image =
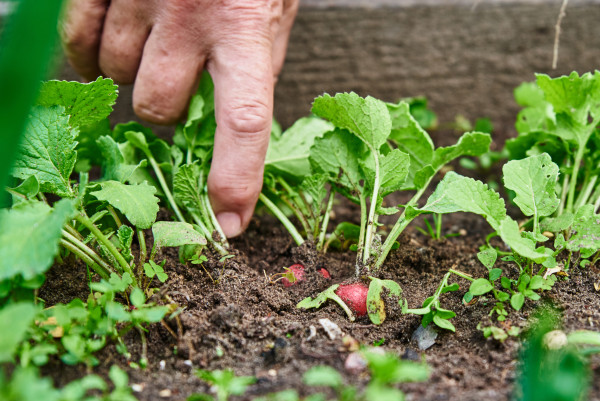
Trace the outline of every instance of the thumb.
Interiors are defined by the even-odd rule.
[[[215,93],[215,109],[217,124],[212,165],[208,180],[208,191],[217,219],[228,237],[238,236],[246,227],[252,216],[257,199],[262,187],[264,160],[270,135],[273,107],[273,87],[274,83],[270,43],[254,43],[238,46],[229,45],[225,48],[214,49],[208,69],[214,81]]]

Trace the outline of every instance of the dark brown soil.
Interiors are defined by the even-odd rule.
[[[345,374],[348,383],[365,384],[369,377],[347,374],[343,367],[348,353],[340,339],[330,340],[317,321],[321,318],[329,318],[345,332],[366,346],[383,339],[382,347],[401,356],[425,359],[433,372],[426,383],[410,383],[401,386],[410,400],[508,400],[514,385],[518,341],[511,337],[503,343],[486,338],[475,328],[479,322],[489,323],[488,314],[494,303],[482,299],[467,307],[460,302],[469,282],[458,278],[461,290],[443,295],[443,306],[458,313],[452,321],[456,327],[456,333],[440,330],[435,345],[421,352],[410,338],[420,323],[420,317],[400,314],[397,308],[388,307],[388,319],[380,326],[373,326],[365,316],[352,324],[336,304],[328,303],[318,310],[300,311],[294,306],[306,296],[313,296],[333,284],[353,277],[354,253],[333,251],[319,256],[308,246],[297,248],[278,222],[269,216],[255,217],[246,233],[232,243],[238,255],[222,264],[211,258],[204,266],[216,284],[200,266],[179,264],[176,249],[166,253],[167,263],[165,268],[170,278],[162,291],[186,309],[180,316],[180,328],[174,320],[167,323],[177,338],[159,324],[149,327],[149,367],[144,370],[130,369],[127,361],[111,344],[99,353],[100,365],[93,370],[104,375],[113,363],[128,370],[131,384],[139,385],[136,395],[140,400],[184,400],[192,393],[209,391],[209,387],[193,374],[194,368],[215,369],[233,368],[238,375],[252,375],[258,378],[257,384],[251,386],[244,399],[292,387],[304,395],[308,390],[301,382],[302,373],[312,366],[326,364]],[[476,259],[476,253],[489,229],[484,220],[474,215],[456,214],[444,220],[444,233],[466,229],[462,236],[436,241],[426,237],[411,227],[400,237],[400,248],[390,254],[381,275],[400,283],[410,308],[417,307],[434,292],[445,272],[451,267],[476,276],[483,276],[487,271]],[[571,269],[568,279],[561,279],[546,297],[564,311],[564,330],[593,329],[600,325],[600,297],[593,284],[600,281],[600,273],[597,267]],[[50,271],[47,283],[39,295],[50,304],[88,295],[84,267],[62,265]],[[306,281],[289,288],[270,283],[267,277],[294,263],[306,265]],[[68,367],[57,362],[44,369],[60,385],[87,373],[84,366]],[[540,304],[527,301],[521,313],[511,312],[505,324],[526,327],[528,315]],[[139,359],[142,347],[137,332],[132,332],[124,338],[134,361]],[[354,205],[336,206],[336,221],[351,220],[357,216]],[[600,389],[600,359],[593,359],[594,385],[590,398],[597,400]],[[323,279],[316,271],[323,266],[329,270],[333,280]],[[500,265],[509,276],[517,273],[515,267],[501,261]],[[316,337],[307,341],[311,325],[318,329]]]

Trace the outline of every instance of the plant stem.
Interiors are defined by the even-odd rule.
[[[224,246],[228,248],[229,244],[225,235],[217,219],[211,204],[208,197],[205,190],[205,192],[201,194],[201,199],[205,205],[205,209],[211,221],[213,226],[218,233],[220,237],[220,242],[224,244]]]
[[[579,145],[575,158],[573,169],[572,179],[570,183],[568,196],[567,201],[567,211],[572,213],[573,211],[574,200],[575,196],[575,192],[577,184],[578,175],[581,162],[585,150],[585,146]]]
[[[111,205],[107,205],[107,209],[115,222],[117,226],[117,228],[120,228],[122,225],[122,223],[117,214],[115,210]]]
[[[139,261],[140,275],[143,268],[143,266],[146,261],[147,257],[147,250],[144,232],[143,231],[142,229],[136,228],[138,239],[139,244],[140,248]]]
[[[475,281],[474,279],[465,273],[453,269],[449,269],[448,273],[452,273],[467,280],[472,282]]]
[[[124,258],[116,248],[112,242],[92,223],[88,217],[81,214],[77,214],[74,218],[78,221],[92,233],[96,238],[100,242],[104,245],[117,261],[124,271],[130,274],[134,286],[138,286],[136,278],[134,273],[129,265]]]
[[[164,176],[160,168],[151,154],[147,154],[147,156],[160,184],[162,189],[165,194],[170,205],[179,221],[184,222],[186,221],[183,216],[179,208],[176,203],[172,194],[167,184]]]
[[[319,239],[317,245],[317,250],[322,250],[328,225],[330,217],[330,212],[332,208],[334,199],[335,192],[331,188],[330,190],[329,197],[326,208],[324,213],[323,220],[320,233],[319,234]]]
[[[380,268],[385,260],[397,238],[408,225],[416,216],[409,219],[406,218],[406,207],[416,205],[418,201],[425,191],[434,175],[434,173],[418,192],[415,194],[407,204],[404,211],[402,213],[387,237],[382,247],[381,253],[377,259],[374,268],[376,270]]]
[[[334,301],[344,310],[348,317],[351,322],[352,322],[356,319],[355,318],[352,312],[346,304],[338,295],[334,293],[330,295],[330,299]]]
[[[303,212],[297,207],[295,205],[292,201],[285,196],[280,196],[280,200],[284,202],[287,207],[291,209],[294,214],[301,224],[302,228],[305,232],[307,236],[311,235],[312,233],[309,225],[308,222],[303,214]]]
[[[267,197],[261,192],[259,198],[263,203],[271,212],[275,217],[277,217],[284,226],[288,231],[298,246],[302,245],[304,242],[304,240],[300,234],[291,222],[279,208]]]
[[[575,203],[575,210],[587,203],[592,193],[595,184],[598,178],[596,175],[592,177],[586,176],[586,180],[578,197]]]
[[[366,201],[365,197],[362,193],[359,195],[360,205],[360,214],[361,218],[359,236],[359,240],[357,246],[357,254],[355,270],[355,274],[358,279],[360,272],[360,262],[363,249],[364,245],[364,241],[366,226],[366,212],[367,214]]]
[[[441,213],[437,213],[433,215],[433,217],[436,229],[436,240],[440,240],[441,238],[442,219],[442,215]]]
[[[63,238],[61,238],[60,242],[61,246],[62,246],[78,256],[79,258],[85,262],[87,266],[91,266],[98,275],[107,281],[109,279],[109,275],[89,256],[77,247],[68,241]]]
[[[369,214],[365,236],[365,244],[363,254],[363,264],[366,265],[368,260],[370,257],[371,246],[376,228],[376,218],[375,214],[379,192],[380,187],[379,176],[379,158],[377,154],[377,151],[373,149],[373,153],[375,161],[375,174],[373,186],[373,192],[370,205]]]
[[[594,204],[594,212],[597,213],[599,208],[600,208],[600,184],[593,196],[594,197],[596,197],[596,200]],[[593,197],[592,199],[594,199]]]
[[[212,236],[212,232],[207,228],[205,224],[202,220],[200,216],[195,213],[190,213],[190,214],[195,223],[198,225],[202,233],[207,239],[212,246],[222,255],[227,255],[228,251],[218,242],[213,241]]]
[[[68,241],[79,249],[86,254],[106,272],[106,274],[114,273],[114,270],[96,253],[86,245],[78,239],[65,230],[63,228],[62,233],[64,239]]]
[[[74,228],[68,224],[65,224],[63,228],[65,230],[78,239],[78,240],[83,241],[84,239],[82,235]]]

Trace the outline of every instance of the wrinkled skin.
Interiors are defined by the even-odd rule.
[[[61,31],[65,52],[73,68],[86,79],[91,80],[100,75],[108,76],[122,84],[134,83],[133,106],[138,117],[159,124],[171,124],[182,118],[204,67],[210,72],[215,84],[215,106],[217,122],[213,163],[208,180],[208,187],[212,205],[226,235],[233,236],[240,234],[248,224],[262,186],[263,166],[270,133],[273,105],[273,87],[283,64],[288,38],[298,6],[297,0],[70,0]]]

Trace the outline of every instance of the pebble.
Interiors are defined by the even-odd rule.
[[[135,383],[131,385],[132,391],[138,393],[143,391],[145,386],[145,384],[143,383]]]
[[[307,336],[306,341],[309,341],[316,336],[317,333],[316,330],[315,326],[311,325],[309,327],[310,333],[308,337]]]
[[[367,367],[367,361],[360,352],[353,352],[348,355],[345,361],[344,366],[345,370],[350,374],[357,375],[364,371]]]
[[[172,391],[169,389],[164,389],[159,392],[159,397],[164,398],[168,398],[172,396]]]
[[[438,334],[432,326],[434,325],[430,324],[425,329],[420,323],[417,329],[416,329],[411,338],[412,340],[417,342],[419,350],[425,350],[429,348],[434,345]]]
[[[319,319],[319,322],[331,340],[335,340],[338,337],[343,337],[344,334],[337,324],[326,318],[322,318],[324,319]]]
[[[160,370],[164,370],[166,366],[166,362],[163,360],[162,359],[159,363],[159,368]]]
[[[183,362],[186,366],[193,367],[193,364],[191,360],[186,360]]]
[[[568,341],[566,334],[560,330],[554,330],[549,332],[544,335],[543,342],[546,347],[551,350],[557,350],[562,348],[567,345]]]

